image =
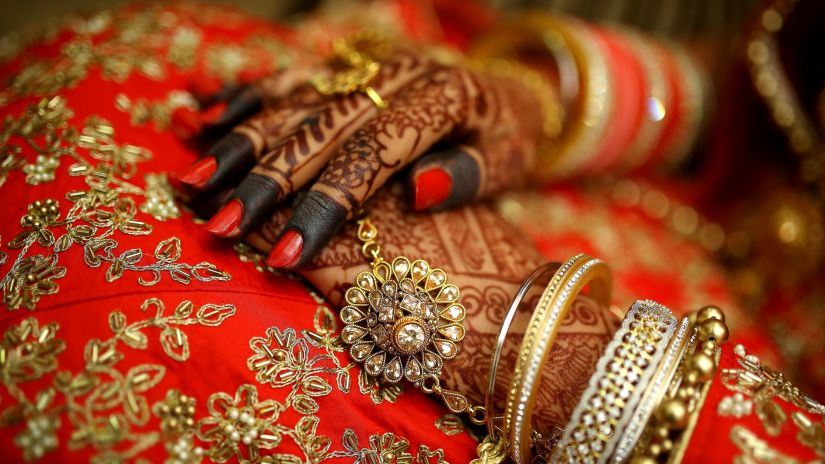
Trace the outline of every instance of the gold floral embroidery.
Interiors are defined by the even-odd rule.
[[[748,402],[752,401],[753,409],[768,434],[774,436],[778,435],[788,418],[785,412],[775,399],[779,398],[807,412],[825,419],[825,406],[804,394],[779,372],[763,365],[758,357],[747,353],[743,345],[738,345],[733,349],[741,368],[728,368],[723,370],[721,378],[724,385]],[[797,435],[798,441],[821,456],[825,456],[825,430],[821,423],[814,423],[802,412],[794,412],[791,416],[799,431]],[[735,444],[743,450],[749,449],[756,456],[762,456],[767,443],[760,440],[751,432],[741,427],[736,433],[731,432],[731,437]],[[751,407],[735,409],[737,414],[728,414],[737,417],[750,415]],[[723,406],[728,398],[723,398],[718,407],[719,412],[729,412],[727,406],[733,407],[733,403]],[[768,459],[764,462],[779,462]]]
[[[731,428],[730,435],[731,440],[743,454],[735,457],[733,462],[736,464],[757,464],[762,463],[769,464],[798,464],[797,460],[793,459],[770,447],[769,443],[761,439],[755,434],[743,426],[736,425]]]
[[[435,427],[447,436],[452,436],[460,434],[466,430],[466,426],[459,415],[448,413],[439,417],[435,422]]]
[[[165,366],[158,364],[140,364],[123,371],[117,366],[126,357],[121,345],[138,350],[146,350],[149,343],[148,328],[160,329],[159,340],[164,353],[173,360],[184,361],[189,357],[188,337],[180,328],[191,325],[217,327],[236,312],[233,305],[204,304],[196,310],[191,301],[183,301],[168,315],[163,301],[148,298],[140,307],[142,312],[149,314],[149,318],[129,323],[124,313],[117,311],[110,313],[108,322],[113,335],[107,340],[89,339],[84,351],[84,368],[81,372],[58,371],[58,356],[65,350],[65,342],[56,338],[60,327],[54,322],[41,327],[36,319],[29,318],[7,330],[0,346],[0,365],[3,384],[16,403],[2,412],[2,426],[13,426],[23,422],[27,425],[15,436],[15,444],[20,447],[25,460],[37,459],[58,446],[56,432],[65,417],[71,429],[68,447],[74,449],[90,446],[101,452],[94,458],[101,462],[133,456],[160,440],[157,432],[140,432],[133,429],[147,425],[150,413],[145,393],[160,383],[166,372]],[[41,390],[31,400],[23,390],[20,384],[41,379],[55,371],[50,385]],[[178,415],[178,421],[185,425],[191,425],[191,410],[187,409]],[[164,429],[171,428],[171,420],[164,423]],[[125,450],[116,450],[122,444],[129,444]]]
[[[9,242],[8,247],[21,250],[11,269],[1,280],[4,301],[11,310],[22,308],[33,310],[42,296],[57,293],[58,287],[54,280],[64,276],[67,270],[57,264],[59,255],[75,244],[83,248],[83,260],[92,269],[108,264],[105,277],[107,282],[116,281],[127,271],[150,274],[148,278],[140,277],[137,283],[147,286],[155,285],[166,275],[174,281],[188,285],[193,279],[203,282],[228,280],[230,276],[209,262],[193,264],[179,262],[181,251],[180,240],[173,236],[157,244],[152,259],[146,259],[143,251],[136,248],[125,250],[118,254],[116,234],[149,235],[153,226],[137,218],[139,210],[160,220],[178,217],[179,211],[174,202],[166,176],[146,174],[146,188],[140,188],[128,180],[136,174],[137,164],[152,156],[146,149],[127,144],[120,145],[114,142],[114,128],[100,118],[90,118],[79,132],[68,125],[72,113],[60,96],[30,106],[19,119],[7,117],[0,136],[0,152],[15,155],[30,150],[59,164],[61,158],[71,159],[68,169],[69,176],[82,176],[88,189],[69,192],[66,196],[71,203],[65,211],[56,199],[46,199],[33,202],[20,222],[22,231]],[[52,254],[28,256],[29,249],[36,244],[49,250]],[[54,237],[58,227],[66,230],[60,237]],[[135,197],[144,199],[138,208]],[[38,177],[37,182],[46,182],[46,177]]]
[[[91,69],[98,69],[103,80],[122,82],[135,73],[154,80],[164,79],[172,69],[193,69],[200,58],[205,62],[204,71],[228,81],[235,80],[239,72],[251,65],[278,68],[291,61],[291,52],[272,35],[253,36],[240,45],[233,45],[220,43],[203,45],[200,26],[214,22],[212,18],[230,15],[228,11],[217,6],[198,5],[199,11],[194,15],[186,5],[167,6],[151,5],[146,7],[103,11],[88,17],[73,16],[59,24],[50,25],[40,33],[21,34],[13,33],[0,39],[0,61],[7,61],[18,55],[31,41],[54,38],[60,30],[68,30],[77,35],[61,46],[58,55],[27,63],[11,81],[7,89],[0,93],[0,105],[20,96],[51,96],[67,88],[71,88],[90,75]]]
[[[169,93],[165,99],[157,101],[150,101],[144,98],[139,98],[133,101],[125,94],[117,94],[115,101],[115,106],[119,110],[130,114],[130,121],[132,125],[137,126],[143,125],[147,123],[152,123],[157,130],[166,130],[169,126],[172,112],[176,109],[181,108],[187,108],[194,109],[198,106],[194,98],[190,93],[179,90],[174,90]]]
[[[443,450],[432,451],[425,445],[420,445],[417,453],[414,457],[409,451],[409,444],[407,440],[389,432],[380,435],[376,434],[369,437],[369,447],[360,447],[358,437],[351,429],[346,429],[342,438],[342,444],[345,450],[330,453],[329,457],[348,457],[356,459],[352,464],[447,464],[443,457]]]

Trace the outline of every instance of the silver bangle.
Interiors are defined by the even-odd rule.
[[[488,433],[493,439],[497,439],[498,432],[498,428],[495,423],[496,419],[494,402],[495,398],[495,383],[497,376],[498,366],[506,337],[514,318],[526,295],[539,279],[545,276],[551,277],[559,268],[561,264],[557,262],[553,262],[544,264],[535,269],[524,281],[512,300],[503,320],[496,342],[495,348],[492,356],[488,378],[488,385],[485,398],[485,408],[486,412]],[[546,281],[541,285],[547,285]]]
[[[666,349],[674,335],[678,320],[669,309],[654,301],[636,301],[626,315],[620,328],[616,333],[600,359],[586,389],[572,415],[557,446],[552,455],[552,462],[583,462],[606,463],[621,439],[623,431],[634,417],[636,409],[665,355]]]

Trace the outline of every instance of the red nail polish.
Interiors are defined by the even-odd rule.
[[[203,124],[197,112],[188,108],[181,107],[173,111],[171,115],[171,121],[170,126],[173,133],[178,137],[185,140],[189,140],[194,138],[200,134],[203,126]]]
[[[179,181],[196,188],[202,188],[214,174],[217,168],[217,164],[216,159],[212,156],[207,156],[202,159],[197,161],[188,167],[178,178]]]
[[[222,102],[214,105],[210,107],[206,110],[200,114],[200,119],[202,123],[207,124],[214,124],[219,120],[226,110],[227,106],[226,102]]]
[[[190,89],[197,100],[204,101],[209,99],[223,90],[223,84],[220,79],[203,76],[201,76],[191,82]]]
[[[442,167],[433,166],[418,173],[415,178],[414,185],[414,206],[416,210],[423,210],[437,206],[444,202],[449,196],[452,189],[452,178]]]
[[[238,226],[243,215],[243,205],[240,200],[234,199],[229,202],[214,215],[208,222],[205,227],[209,232],[220,237],[230,238],[238,236],[240,233]]]
[[[303,239],[300,233],[294,229],[290,229],[283,234],[273,248],[267,258],[267,265],[276,268],[288,268],[294,266],[300,258],[303,246]]]

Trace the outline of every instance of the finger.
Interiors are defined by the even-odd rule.
[[[306,118],[295,131],[278,142],[272,151],[266,154],[237,188],[225,211],[221,211],[207,226],[207,230],[221,237],[243,235],[253,230],[271,215],[283,198],[305,185],[317,176],[345,141],[372,117],[379,112],[370,98],[360,92],[331,99],[314,114]],[[406,55],[382,66],[382,72],[374,85],[378,92],[386,96],[393,96],[399,89],[432,69],[431,62],[425,62],[412,55]]]
[[[180,181],[191,187],[202,190],[211,190],[238,180],[250,170],[263,153],[270,151],[283,136],[294,131],[297,126],[317,109],[326,99],[309,86],[305,85],[292,94],[252,117],[225,136],[209,149],[205,156],[188,167],[179,176]]]
[[[483,156],[477,149],[463,144],[449,149],[428,154],[417,161],[412,168],[410,175],[410,189],[415,210],[435,210],[449,208],[470,202],[478,196],[482,176],[481,167]]]
[[[462,145],[424,156],[415,163],[410,173],[410,189],[414,210],[442,210],[470,203],[482,198],[493,196],[504,191],[523,186],[527,181],[528,175],[534,159],[534,146],[521,140],[509,137],[494,141],[482,140],[477,147]]]
[[[299,204],[269,256],[268,263],[271,267],[290,268],[307,263],[320,250],[354,212],[395,172],[425,152],[434,143],[457,128],[466,119],[468,100],[459,79],[459,73],[451,70],[443,70],[418,79],[398,95],[391,106],[372,119],[349,139]],[[291,253],[278,253],[285,248]]]
[[[270,103],[288,95],[314,75],[322,75],[328,72],[314,63],[295,66],[258,80],[246,83],[221,83],[209,78],[197,79],[191,87],[194,94],[200,103],[201,110],[179,109],[172,114],[172,128],[175,134],[186,140],[195,140],[199,138],[213,138],[221,136],[249,117],[255,114]]]

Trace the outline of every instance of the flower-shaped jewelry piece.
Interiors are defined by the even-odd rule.
[[[459,288],[447,282],[446,273],[440,269],[434,269],[424,260],[411,261],[405,257],[396,257],[391,264],[383,261],[374,265],[372,270],[360,273],[356,279],[356,285],[347,290],[345,297],[348,305],[341,310],[341,317],[346,324],[341,337],[350,346],[350,353],[355,360],[363,363],[367,374],[395,383],[405,378],[419,386],[426,377],[440,377],[444,359],[452,359],[458,352],[458,343],[464,338],[465,332],[462,324],[466,311],[459,301]]]

